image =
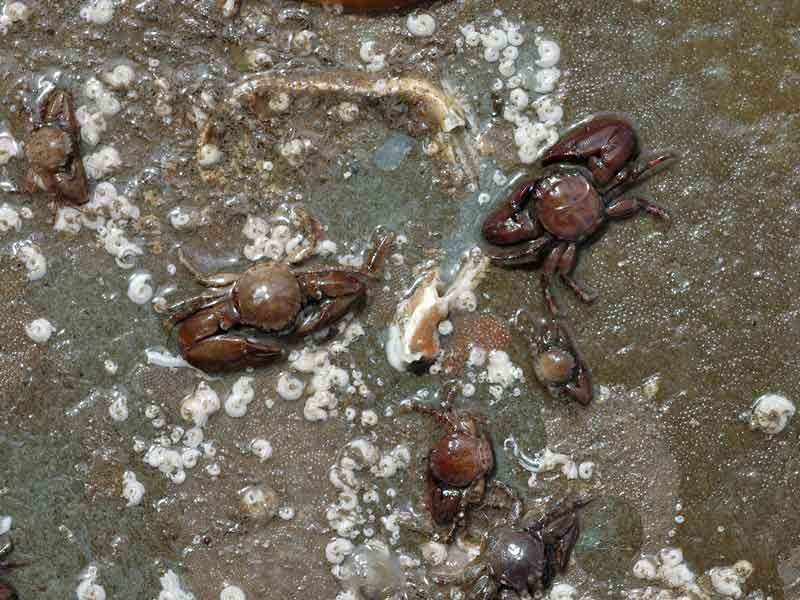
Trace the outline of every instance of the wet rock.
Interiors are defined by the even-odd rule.
[[[394,133],[383,145],[379,147],[374,156],[374,161],[377,168],[383,171],[392,171],[396,170],[409,154],[414,144],[414,139],[402,133]]]
[[[625,576],[629,571],[641,547],[643,536],[641,516],[634,506],[622,499],[601,497],[586,506],[583,511],[583,528],[575,550],[577,559],[582,567],[598,579],[617,579]]]

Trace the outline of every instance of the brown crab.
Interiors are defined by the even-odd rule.
[[[544,320],[540,323],[535,341],[534,366],[534,371],[537,378],[547,389],[550,394],[555,397],[566,396],[585,406],[591,402],[593,395],[593,390],[589,370],[578,354],[571,340],[563,328],[553,320]]]
[[[69,92],[62,90],[53,90],[39,107],[38,114],[34,114],[34,128],[25,145],[25,150],[28,166],[25,183],[25,187],[28,192],[42,191],[55,195],[58,201],[76,205],[81,205],[88,201],[88,185],[80,150],[80,126],[75,115],[74,100]]]
[[[449,530],[444,539],[449,541],[460,521],[464,520],[469,505],[480,503],[486,491],[486,480],[493,470],[495,464],[491,438],[488,432],[488,423],[485,418],[458,411],[452,405],[457,391],[451,388],[441,410],[413,402],[402,405],[404,413],[414,411],[433,416],[446,431],[445,435],[435,442],[428,455],[426,478],[429,508],[434,522],[439,526],[449,526]]]
[[[178,340],[182,355],[192,365],[206,372],[227,372],[266,365],[284,352],[280,345],[233,333],[234,328],[244,326],[279,335],[305,336],[329,326],[366,301],[368,283],[380,273],[386,256],[392,245],[393,235],[380,231],[376,232],[373,246],[362,271],[331,270],[299,271],[290,266],[308,258],[313,251],[321,229],[317,220],[302,211],[303,218],[312,232],[312,246],[292,257],[288,263],[259,261],[242,273],[202,274],[180,253],[180,260],[201,284],[211,289],[207,292],[169,306],[156,306],[156,311],[170,315],[163,325],[169,333],[176,324],[181,324]]]
[[[556,273],[581,301],[589,303],[594,299],[572,276],[580,246],[594,238],[609,219],[627,218],[643,211],[669,224],[669,216],[664,209],[646,199],[631,195],[622,195],[677,157],[669,152],[641,157],[638,137],[632,125],[619,117],[604,115],[590,117],[569,130],[557,143],[544,153],[541,162],[543,166],[559,164],[554,171],[540,178],[526,181],[517,189],[508,202],[491,212],[482,227],[483,236],[489,243],[502,246],[517,245],[514,249],[492,255],[493,262],[503,265],[515,265],[537,262],[547,253],[540,281],[546,304],[551,314],[556,315],[558,310],[551,288],[552,279]]]
[[[505,591],[513,591],[520,600],[531,600],[542,595],[550,586],[555,575],[566,570],[574,547],[580,535],[579,508],[589,502],[589,495],[577,494],[569,495],[555,503],[547,512],[528,526],[520,525],[521,503],[508,487],[497,488],[505,492],[512,500],[506,524],[497,530],[485,533],[482,539],[480,555],[475,561],[457,572],[442,572],[433,574],[439,584],[455,584],[469,587],[467,598],[479,600],[493,600],[500,597],[507,598]],[[521,521],[528,521],[527,514]]]

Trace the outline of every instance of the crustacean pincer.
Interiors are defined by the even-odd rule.
[[[312,245],[290,257],[287,262],[259,261],[242,273],[201,274],[181,253],[180,260],[200,284],[208,288],[208,292],[169,306],[155,305],[157,312],[169,315],[164,324],[168,333],[179,323],[178,343],[182,354],[191,365],[210,373],[227,372],[266,365],[284,354],[283,347],[279,344],[239,334],[233,330],[243,327],[250,327],[269,334],[302,337],[322,330],[366,303],[369,285],[381,273],[385,259],[392,246],[394,236],[381,230],[376,231],[372,247],[361,271],[331,269],[307,271],[291,268],[314,254],[321,229],[317,220],[304,211],[295,210],[302,215]]]

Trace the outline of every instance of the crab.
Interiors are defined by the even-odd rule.
[[[501,597],[506,599],[509,591],[515,593],[520,600],[531,600],[547,591],[556,575],[568,567],[572,551],[580,535],[580,522],[577,510],[590,501],[587,494],[570,494],[556,502],[550,509],[528,526],[522,524],[529,520],[527,514],[520,519],[522,505],[510,489],[505,486],[499,489],[505,492],[511,500],[509,515],[504,525],[493,531],[487,531],[482,537],[479,557],[457,572],[433,572],[435,582],[440,584],[464,586],[468,588],[467,598],[473,600],[493,600]]]
[[[452,406],[457,391],[451,388],[441,410],[413,402],[402,405],[403,412],[417,412],[433,416],[447,432],[432,447],[427,457],[426,480],[429,507],[434,523],[441,527],[450,527],[443,540],[450,541],[459,523],[465,521],[468,506],[480,503],[485,494],[487,478],[495,468],[494,456],[491,438],[488,432],[488,421],[484,418],[457,410]]]
[[[79,206],[88,201],[88,185],[80,150],[80,126],[75,115],[74,100],[69,92],[62,90],[56,90],[51,92],[34,116],[34,128],[25,145],[25,151],[28,164],[25,180],[25,187],[28,192],[42,191],[55,195],[58,201]]]
[[[313,233],[311,246],[291,257],[287,262],[259,261],[242,273],[201,273],[180,253],[181,262],[201,285],[210,288],[207,292],[169,306],[155,304],[155,311],[169,315],[163,326],[169,334],[175,325],[181,324],[178,340],[182,355],[191,365],[210,373],[229,372],[268,364],[285,353],[280,345],[234,333],[234,329],[243,326],[251,327],[266,333],[302,337],[324,329],[366,302],[369,283],[381,272],[386,256],[392,247],[393,235],[379,230],[375,233],[372,249],[361,271],[336,270],[300,271],[291,267],[309,258],[313,252],[321,227],[314,217],[302,211],[303,219]]]
[[[2,535],[0,538],[0,575],[12,569],[27,566],[28,562],[12,562],[7,560],[14,550],[14,543],[8,535]],[[12,585],[3,579],[0,579],[0,600],[18,600],[18,593]]]
[[[573,344],[565,331],[556,321],[548,319],[540,323],[535,341],[534,370],[536,377],[552,396],[557,397],[565,396],[585,406],[592,402],[593,392],[590,373],[588,368],[577,353]]]
[[[518,265],[538,262],[546,255],[540,281],[548,311],[555,316],[559,313],[552,291],[552,281],[556,273],[582,302],[589,303],[595,299],[572,275],[580,247],[596,238],[608,220],[625,218],[644,212],[668,224],[671,220],[665,209],[646,199],[625,193],[677,158],[675,154],[666,152],[641,156],[638,135],[630,123],[616,115],[591,116],[571,129],[542,155],[541,166],[557,165],[551,172],[539,178],[523,182],[507,202],[491,212],[482,227],[483,238],[492,245],[516,247],[491,254],[494,263],[502,265]]]

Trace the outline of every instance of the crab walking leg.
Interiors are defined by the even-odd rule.
[[[671,219],[667,211],[662,207],[643,198],[635,196],[628,196],[617,200],[608,205],[605,210],[608,217],[619,219],[630,217],[635,215],[641,211],[645,212],[666,223],[671,225]]]
[[[559,314],[558,306],[555,300],[552,290],[552,283],[553,277],[557,271],[559,262],[566,248],[567,243],[558,243],[551,251],[545,262],[544,267],[540,276],[540,283],[543,293],[546,306],[551,315],[555,317]]]
[[[577,258],[577,245],[571,242],[559,259],[558,270],[560,276],[564,283],[575,293],[579,300],[585,303],[591,303],[595,299],[570,275],[574,269]]]
[[[445,400],[442,410],[438,410],[425,404],[417,402],[407,402],[402,404],[400,408],[401,414],[406,414],[411,412],[415,412],[432,417],[443,427],[457,427],[458,421],[456,416],[451,412],[449,404]]]
[[[312,272],[296,273],[297,279],[304,297],[310,299],[313,303],[308,305],[307,309],[298,316],[297,326],[293,333],[298,336],[305,336],[328,326],[342,317],[352,309],[365,302],[367,295],[367,289],[365,283],[355,274],[332,271],[328,272]]]
[[[635,185],[637,185],[656,173],[659,168],[664,168],[669,167],[672,163],[678,159],[677,155],[671,152],[665,152],[626,166],[617,173],[612,181],[607,187],[602,190],[602,194],[607,202],[618,197]]]
[[[468,509],[471,504],[478,504],[485,494],[486,486],[486,479],[482,477],[471,483],[461,494],[455,518],[450,525],[448,532],[443,537],[442,542],[448,545],[453,539],[456,531],[460,526],[469,531],[470,513]],[[444,487],[439,483],[439,488]]]
[[[179,260],[184,267],[190,272],[197,282],[206,287],[213,288],[221,288],[232,285],[238,280],[241,275],[236,273],[222,273],[206,274],[198,270],[186,257],[180,248],[178,254]]]
[[[466,565],[463,569],[446,571],[438,570],[433,572],[432,576],[436,583],[442,585],[467,585],[475,581],[480,578],[486,569],[486,565],[479,559]]]
[[[228,290],[216,290],[203,294],[166,306],[161,306],[154,303],[154,310],[160,314],[170,314],[169,318],[164,323],[164,328],[168,333],[173,329],[175,325],[185,320],[198,311],[212,307],[228,299],[229,294]]]

